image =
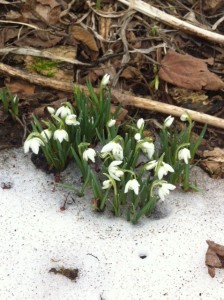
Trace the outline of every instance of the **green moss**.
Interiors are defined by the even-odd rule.
[[[57,70],[57,68],[59,64],[59,62],[50,60],[49,59],[35,58],[33,65],[32,64],[31,69],[38,73],[39,74],[43,75],[47,77],[53,77]]]

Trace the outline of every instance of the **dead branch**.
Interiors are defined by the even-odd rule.
[[[153,111],[156,111],[167,115],[171,115],[179,117],[185,112],[188,112],[192,119],[198,122],[202,123],[206,123],[212,126],[220,128],[224,128],[224,119],[223,119],[206,114],[183,108],[168,104],[155,101],[151,99],[146,99],[138,97],[123,93],[114,89],[111,89],[111,94],[121,103],[125,106],[132,106]],[[74,87],[74,83],[70,82],[70,83],[47,78],[39,75],[31,74],[25,72],[4,64],[0,62],[0,72],[14,77],[18,77],[28,81],[31,83],[59,90],[68,92],[72,92]],[[86,86],[79,86],[84,92],[88,93],[88,90]]]
[[[52,54],[50,51],[46,50],[40,50],[30,47],[10,47],[6,48],[0,49],[0,56],[3,55],[10,53],[22,55],[28,55],[38,57],[46,58],[54,60],[57,60],[61,62],[67,62],[73,64],[83,65],[87,66],[91,66],[91,64],[85,63],[82,62],[76,59],[70,58],[64,56],[56,55]],[[75,55],[75,49],[74,51],[74,57]]]
[[[133,9],[156,20],[182,31],[196,36],[206,40],[224,45],[224,35],[218,34],[202,28],[200,28],[196,26],[185,21],[179,19],[160,10],[152,6],[151,5],[140,0],[117,0],[120,2],[128,6],[130,6],[130,9]]]

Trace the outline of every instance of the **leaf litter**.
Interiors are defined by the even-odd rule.
[[[28,2],[6,1],[0,3],[0,54],[3,63],[10,65],[25,71],[31,75],[50,76],[64,82],[85,84],[87,79],[96,87],[105,73],[110,73],[112,87],[134,95],[150,98],[223,118],[224,87],[223,83],[224,73],[224,50],[217,44],[203,41],[178,30],[174,30],[154,19],[130,9],[119,1],[109,0],[102,0],[98,9],[94,2],[76,0],[71,2],[51,0],[33,0]],[[14,78],[3,75],[1,81],[0,88],[6,86],[20,97],[20,112],[28,128],[33,111],[44,118],[46,106],[52,104],[55,108],[59,103],[72,100],[72,94],[65,93],[26,82],[20,78]],[[160,3],[160,9],[169,14],[188,21],[205,28],[212,28],[215,24],[217,33],[224,33],[222,17],[223,8],[221,4],[222,0],[205,1],[203,6],[198,2],[193,4],[193,1],[176,2],[174,7],[171,0]],[[222,149],[224,145],[224,134],[211,128],[207,138],[207,149],[212,149],[217,145]],[[0,132],[6,137],[1,140],[4,145],[21,145],[21,141],[6,141],[7,133],[1,128],[9,126],[12,131],[9,118],[4,117],[0,107]],[[161,115],[148,111],[139,111],[146,118],[161,121]],[[44,59],[57,62],[51,69],[41,70],[46,63]],[[158,89],[154,87],[155,77],[159,78]],[[129,108],[129,115],[135,115],[136,109]],[[222,167],[219,171],[221,177],[223,173]],[[154,1],[146,1],[152,5]],[[200,156],[201,160],[207,159]]]

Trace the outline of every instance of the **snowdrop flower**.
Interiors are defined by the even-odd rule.
[[[178,159],[180,160],[184,160],[185,164],[188,164],[189,159],[191,158],[191,154],[189,150],[190,149],[185,148],[181,148],[183,149],[179,150],[178,155]]]
[[[107,144],[102,148],[101,153],[113,152],[112,153],[115,160],[123,160],[123,150],[122,146],[118,143],[112,141]]]
[[[147,154],[148,158],[151,159],[155,151],[155,147],[153,143],[148,142],[144,142],[140,144],[140,147],[143,153],[146,154]]]
[[[110,119],[107,124],[108,127],[111,127],[115,125],[116,124],[116,120],[112,119]]]
[[[117,143],[115,143],[115,146],[112,151],[113,156],[115,160],[123,160],[124,156],[123,155],[123,149],[121,145]]]
[[[140,133],[136,133],[134,136],[134,137],[136,141],[140,141],[141,137],[141,134]]]
[[[65,123],[70,126],[71,125],[75,125],[73,126],[80,125],[80,123],[81,122],[77,121],[77,116],[74,114],[69,114],[71,115],[67,115],[65,119]]]
[[[109,74],[105,74],[103,77],[101,82],[102,86],[106,86],[109,82],[110,78],[110,75]]]
[[[124,172],[116,166],[121,165],[122,161],[114,161],[112,162],[111,162],[108,168],[109,175],[113,178],[118,181],[120,181],[120,176],[121,178],[124,174]]]
[[[54,114],[55,113],[55,109],[52,107],[47,107],[47,109],[50,114]]]
[[[180,120],[184,122],[189,120],[189,115],[186,113],[185,113],[181,115]]]
[[[144,120],[145,119],[141,118],[137,121],[137,128],[140,129],[144,126]]]
[[[145,169],[147,170],[151,170],[157,167],[158,162],[155,160],[149,162],[145,165]]]
[[[26,153],[31,149],[34,154],[38,154],[39,152],[39,150],[40,146],[44,146],[44,142],[39,138],[37,137],[33,137],[33,138],[26,140],[24,144],[24,152]]]
[[[112,185],[112,184],[111,180],[106,180],[102,182],[104,183],[103,184],[102,189],[107,189],[111,187]]]
[[[90,148],[86,149],[83,153],[83,160],[88,161],[89,159],[94,163],[95,163],[95,159],[96,153],[94,149]]]
[[[71,111],[69,107],[65,106],[60,106],[62,107],[58,108],[55,115],[57,116],[61,116],[61,118],[65,118],[67,116],[71,114]]]
[[[57,129],[54,133],[54,140],[57,140],[61,143],[63,140],[68,141],[69,141],[68,133],[63,129]]]
[[[140,194],[139,193],[139,189],[140,185],[136,179],[131,179],[133,180],[130,180],[126,183],[124,193],[126,193],[130,190],[133,190],[136,195]]]
[[[52,135],[52,131],[48,129],[46,129],[41,132],[41,136],[43,137],[46,142],[51,139]]]
[[[157,174],[160,181],[163,177],[164,175],[165,177],[168,173],[169,172],[174,172],[174,169],[168,164],[164,162],[162,162],[157,171]]]
[[[177,187],[173,185],[165,182],[161,184],[161,186],[158,191],[159,196],[162,201],[164,201],[166,195],[167,196],[169,194],[170,190],[173,190]]]
[[[174,117],[169,116],[165,119],[164,123],[164,127],[170,127],[174,120]]]

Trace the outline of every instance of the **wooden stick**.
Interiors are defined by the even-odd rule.
[[[179,117],[185,112],[188,112],[192,119],[201,123],[206,123],[213,126],[224,129],[224,119],[223,119],[206,114],[187,109],[164,103],[152,100],[147,98],[147,99],[126,94],[114,89],[111,89],[111,94],[121,103],[125,106],[132,106],[153,111],[156,111],[167,115],[171,115]],[[74,87],[74,83],[70,82],[70,83],[47,78],[39,75],[31,74],[25,72],[4,64],[0,62],[0,72],[8,75],[21,78],[35,84],[67,92],[72,92]],[[79,85],[84,92],[88,93],[87,86]],[[99,89],[95,89],[96,92]]]
[[[199,37],[206,40],[224,45],[224,35],[219,34],[196,26],[185,21],[179,19],[160,10],[152,6],[151,5],[140,0],[117,0],[120,2],[128,6],[130,6],[130,9],[133,9],[139,12],[152,18],[168,25],[182,31]]]

